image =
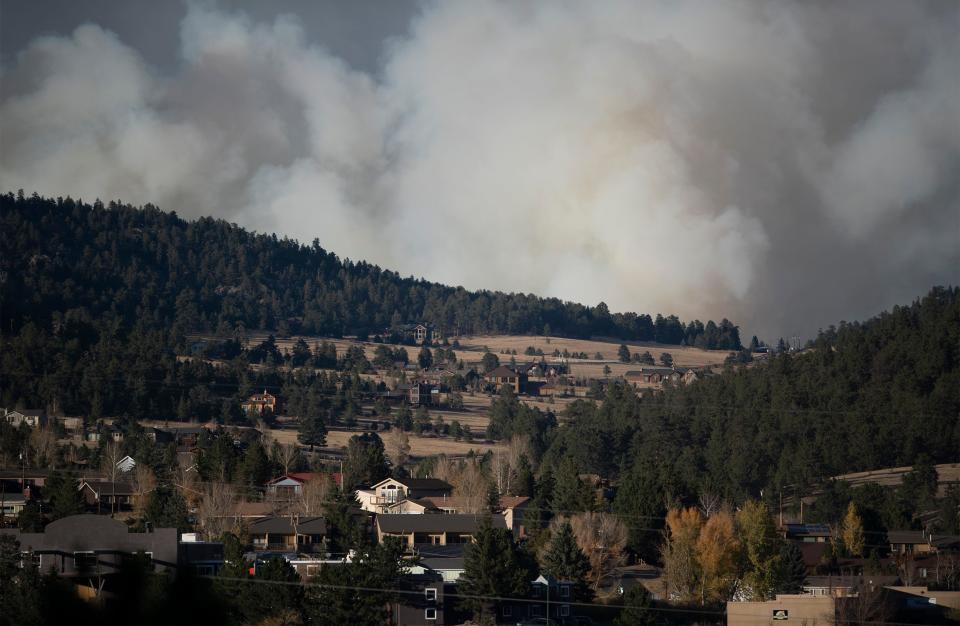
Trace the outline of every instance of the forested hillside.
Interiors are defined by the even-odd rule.
[[[624,386],[611,386],[603,403],[581,402],[571,406],[569,424],[556,429],[544,460],[573,459],[580,471],[621,477],[625,486],[619,498],[622,511],[640,515],[662,515],[664,502],[694,502],[701,494],[710,493],[737,501],[764,493],[771,498],[811,493],[825,479],[844,472],[875,468],[960,460],[960,289],[936,288],[923,298],[862,323],[843,324],[820,333],[812,348],[798,354],[779,354],[753,367],[729,368],[720,375],[640,399]]]
[[[148,205],[141,209],[113,203],[108,205],[8,194],[0,196],[4,282],[2,317],[3,332],[11,334],[30,321],[45,330],[60,323],[108,318],[126,327],[138,324],[146,330],[219,331],[226,337],[241,324],[244,328],[333,336],[379,332],[393,325],[417,321],[433,323],[447,334],[522,333],[580,337],[598,335],[716,349],[739,349],[738,327],[728,321],[684,324],[675,316],[610,312],[603,302],[595,307],[530,295],[466,290],[401,276],[368,263],[343,260],[323,249],[317,239],[310,246],[271,235],[255,234],[221,220],[204,218],[190,222]]]

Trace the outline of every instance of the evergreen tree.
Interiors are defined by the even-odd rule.
[[[652,598],[646,588],[638,582],[625,593],[623,597],[624,607],[614,622],[617,626],[643,626],[654,624],[656,620],[654,614],[650,609],[652,605]]]
[[[318,416],[310,416],[300,418],[300,426],[297,438],[300,443],[306,445],[322,447],[326,444],[327,429],[322,417]]]
[[[433,363],[433,356],[431,351],[429,347],[423,346],[420,351],[418,355],[418,363],[421,369],[426,369],[430,367]]]
[[[344,488],[352,491],[357,488],[373,485],[389,475],[389,466],[386,458],[384,445],[380,437],[374,432],[355,435],[349,440],[344,465]]]
[[[458,582],[458,592],[463,596],[462,607],[473,612],[474,619],[484,624],[486,620],[496,619],[500,602],[491,598],[525,597],[529,591],[532,574],[523,556],[513,540],[511,531],[506,529],[493,529],[488,516],[482,521],[473,543],[466,545],[464,552],[464,571]]]
[[[51,506],[51,519],[55,520],[72,515],[83,513],[86,507],[82,495],[78,490],[76,476],[72,473],[65,473],[55,470],[48,478],[45,485],[45,495]]]
[[[618,357],[621,362],[625,363],[629,363],[631,359],[631,354],[629,349],[626,344],[621,344],[618,349]]]
[[[587,574],[590,568],[589,561],[577,544],[569,521],[564,521],[557,529],[548,546],[542,562],[542,566],[544,571],[558,580],[573,581],[575,598],[579,601],[588,601],[593,597],[586,580]]]
[[[807,576],[807,570],[802,553],[798,545],[792,542],[784,542],[780,551],[780,561],[781,571],[778,577],[779,581],[778,593],[791,594],[800,593]]]
[[[145,520],[151,523],[154,528],[176,528],[182,532],[186,532],[190,530],[187,518],[187,506],[181,494],[176,490],[166,485],[159,485],[150,494],[144,514]]]
[[[573,460],[566,458],[561,463],[555,476],[555,482],[551,504],[553,512],[559,515],[567,515],[592,509],[592,495],[588,486],[579,479],[577,468]]]

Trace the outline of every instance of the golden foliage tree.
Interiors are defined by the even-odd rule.
[[[848,504],[847,511],[842,522],[840,532],[842,542],[845,549],[851,556],[863,556],[864,550],[864,534],[863,521],[853,501]]]
[[[728,511],[720,511],[709,517],[700,531],[696,544],[696,550],[700,573],[700,600],[702,605],[708,602],[726,600],[729,596],[736,578],[737,568],[737,558],[740,548],[740,542],[736,535],[734,518]]]
[[[741,540],[747,568],[743,580],[744,595],[750,600],[765,600],[773,598],[779,581],[780,563],[780,548],[782,541],[778,535],[774,522],[766,506],[761,501],[750,501],[746,502],[736,516],[736,527]]]

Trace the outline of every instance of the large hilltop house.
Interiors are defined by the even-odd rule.
[[[271,394],[264,390],[262,394],[255,394],[249,397],[247,401],[241,404],[242,411],[249,416],[255,415],[260,416],[266,413],[275,414],[277,406],[277,398]]]
[[[403,340],[408,340],[418,345],[426,343],[438,343],[444,340],[442,331],[431,323],[418,322],[416,323],[405,324],[398,327],[394,327],[391,331],[387,331],[386,335],[397,334],[402,336]]]

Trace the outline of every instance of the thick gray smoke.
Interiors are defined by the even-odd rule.
[[[390,43],[377,75],[357,71],[305,37],[295,16],[264,24],[205,5],[191,5],[181,26],[181,65],[172,73],[149,67],[135,49],[93,23],[79,27],[70,37],[37,37],[0,76],[0,183],[6,189],[153,204],[191,216],[213,214],[262,231],[275,231],[408,273],[471,288],[521,290],[625,310],[675,312],[687,318],[731,317],[762,336],[807,334],[838,319],[855,319],[919,295],[934,284],[960,281],[960,4],[891,1],[869,3],[652,2],[558,3],[445,2],[424,7],[405,38]]]

